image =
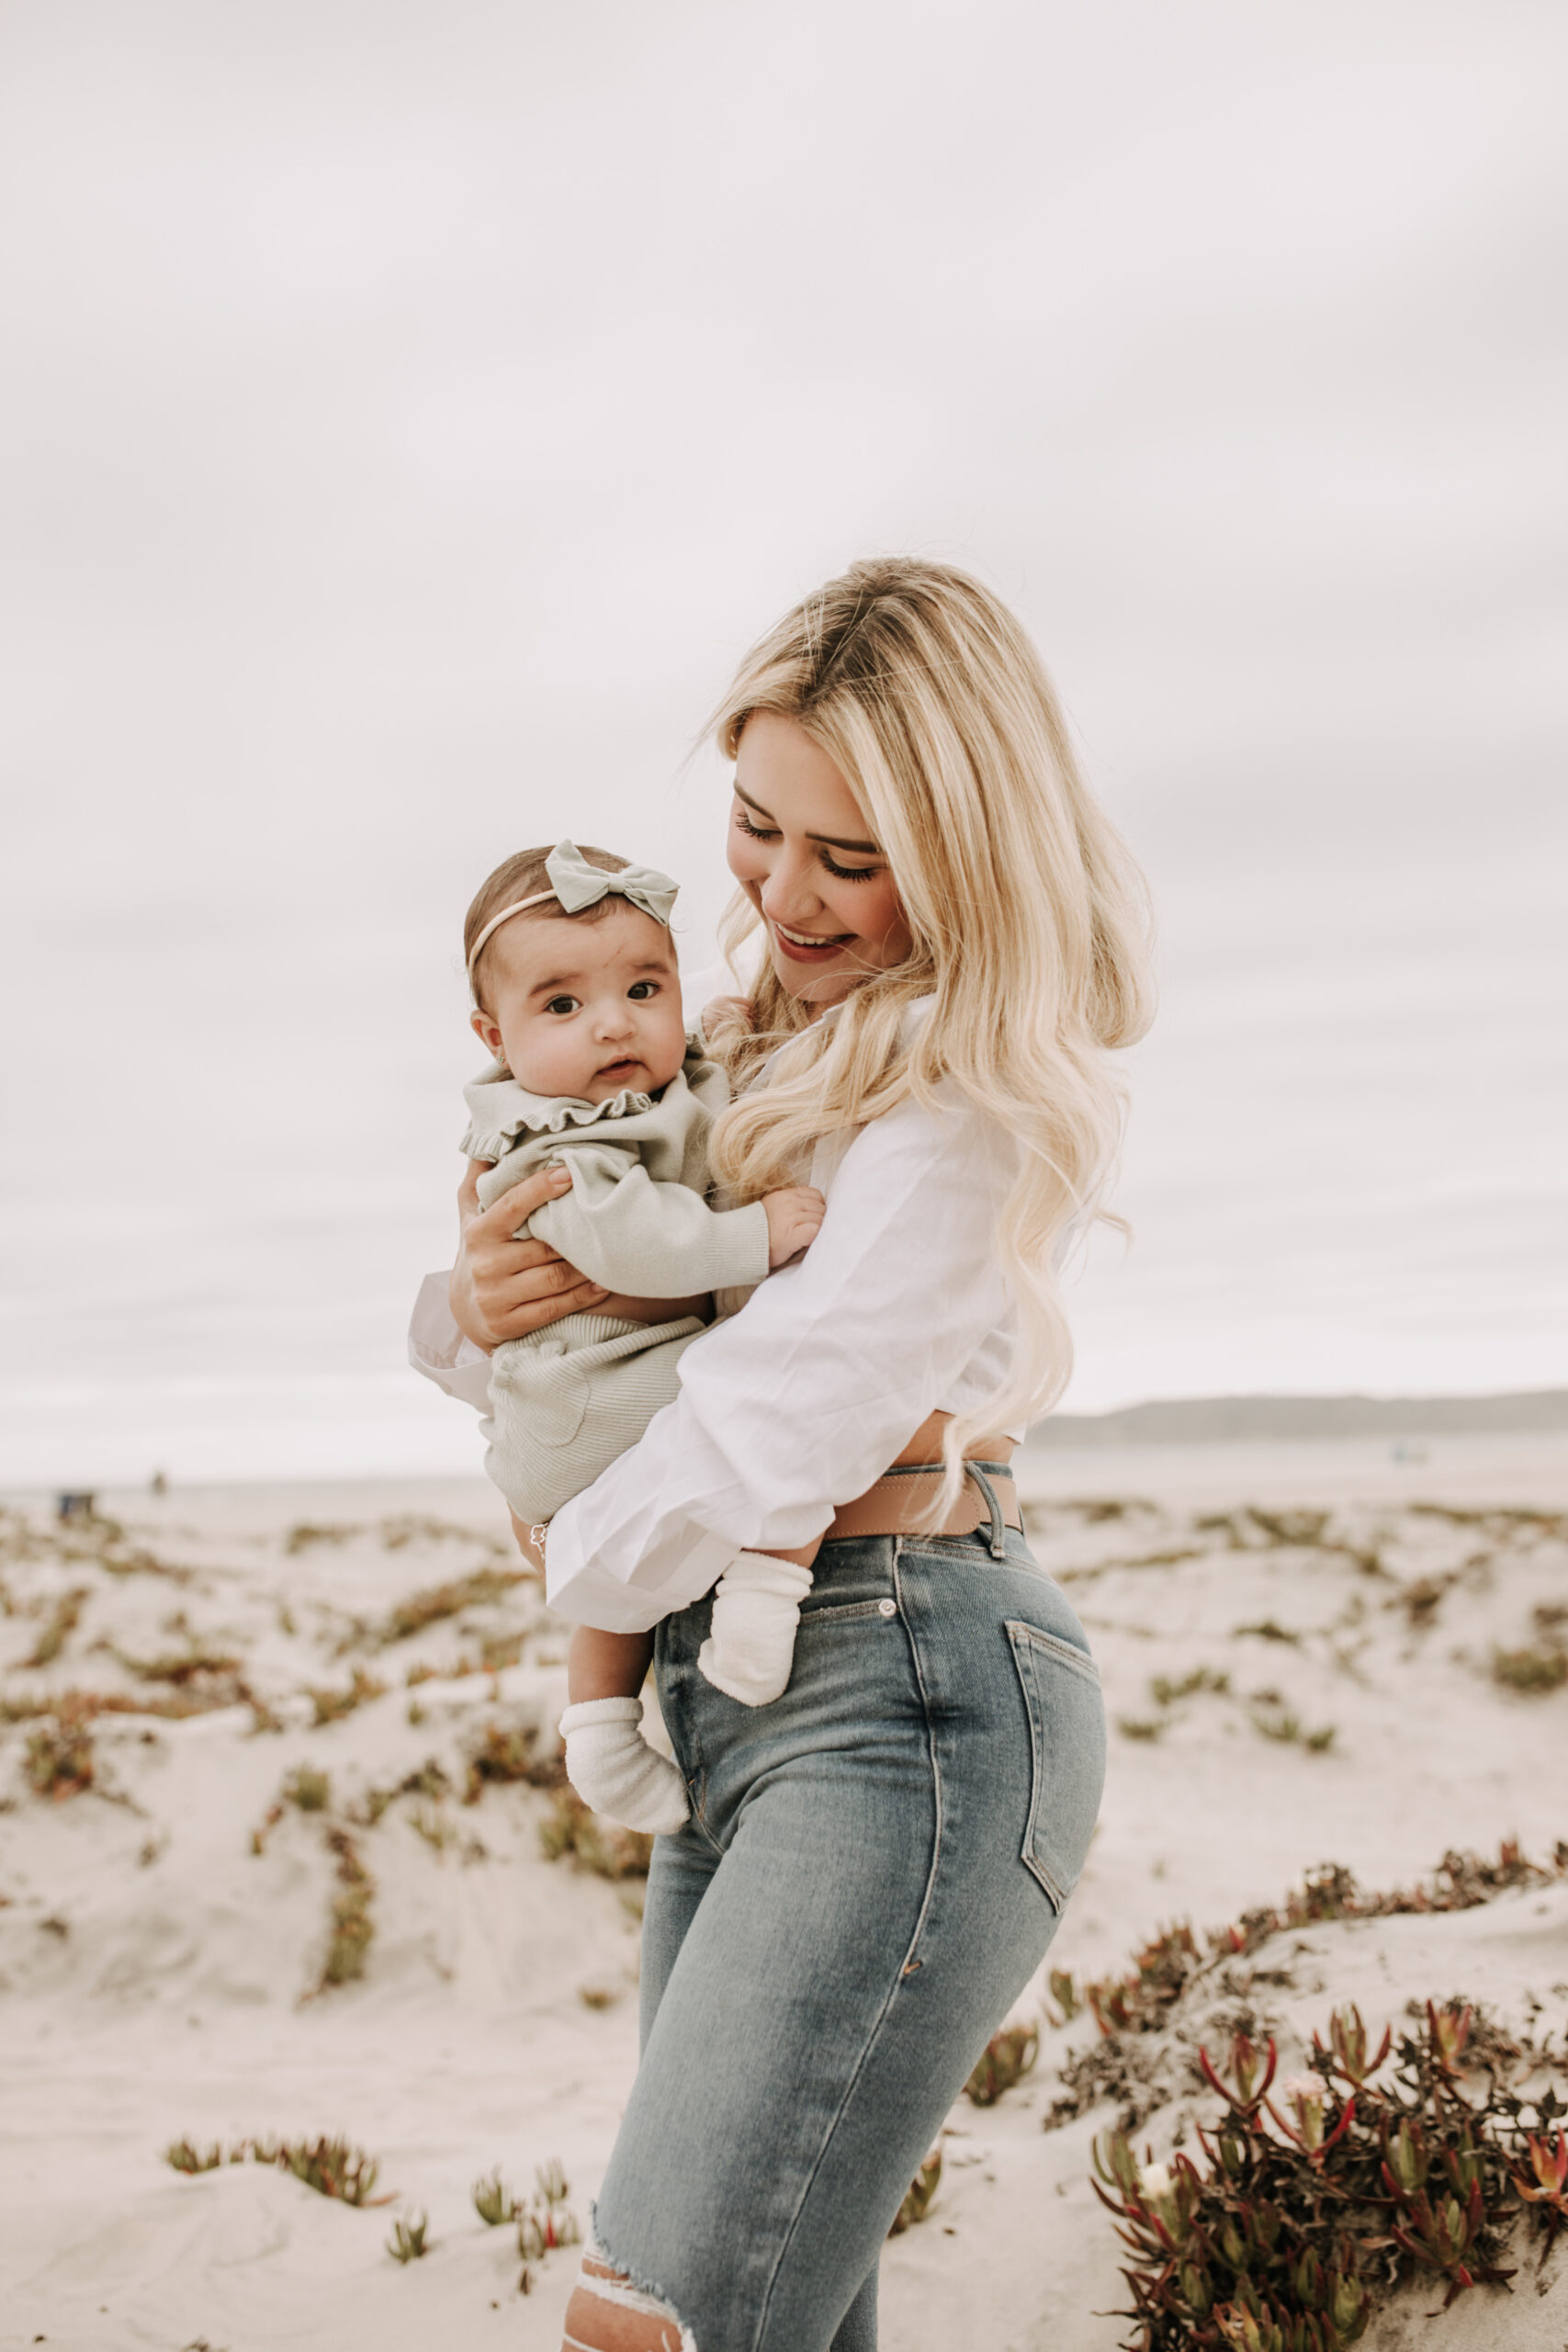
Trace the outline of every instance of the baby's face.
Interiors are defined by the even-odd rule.
[[[649,1093],[668,1083],[682,1067],[684,1035],[678,967],[670,933],[655,920],[623,899],[599,920],[585,922],[547,915],[509,922],[498,933],[486,957],[486,994],[491,1009],[472,1014],[474,1031],[527,1091],[544,1097],[568,1096],[601,1104],[626,1089]]]

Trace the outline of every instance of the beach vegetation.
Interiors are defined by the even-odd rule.
[[[188,1713],[212,1712],[236,1704],[255,1703],[242,1669],[242,1661],[233,1652],[207,1646],[192,1636],[184,1650],[139,1658],[111,1644],[106,1645],[123,1669],[140,1682],[164,1683],[187,1702],[182,1712]]]
[[[371,1908],[376,1885],[347,1831],[335,1826],[327,1833],[327,1846],[336,1858],[339,1891],[333,1900],[328,1947],[316,1991],[321,1992],[363,1977],[367,1954],[375,1932]]]
[[[422,2210],[417,2216],[394,2221],[392,2236],[388,2242],[388,2250],[399,2263],[405,2264],[423,2257],[432,2248],[427,2235],[429,2226],[428,2214]]]
[[[437,1758],[432,1757],[404,1777],[401,1781],[388,1787],[371,1786],[367,1792],[358,1818],[363,1826],[375,1827],[388,1809],[400,1797],[409,1795],[438,1801],[450,1794],[452,1783]]]
[[[547,1859],[557,1861],[569,1856],[583,1867],[612,1882],[647,1877],[652,1853],[653,1837],[620,1826],[592,1811],[568,1783],[554,1789],[550,1810],[540,1826],[540,1842]]]
[[[349,1686],[343,1688],[308,1686],[306,1695],[310,1699],[314,1711],[313,1727],[319,1728],[344,1718],[361,1705],[384,1694],[388,1686],[384,1681],[355,1665]]]
[[[203,2152],[187,2138],[173,2143],[164,2153],[164,2160],[177,2171],[190,2176],[248,2160],[282,2169],[319,2194],[359,2208],[391,2202],[391,2192],[378,2198],[372,2194],[379,2169],[378,2162],[341,2138],[320,2136],[313,2141],[248,2137],[232,2143],[227,2152],[216,2143]]]
[[[470,1607],[492,1605],[508,1597],[517,1585],[527,1580],[522,1571],[490,1566],[406,1596],[395,1604],[371,1638],[382,1648],[412,1638],[434,1623],[456,1616]]]
[[[294,1557],[311,1548],[321,1546],[340,1546],[366,1532],[362,1526],[344,1523],[317,1523],[303,1521],[293,1524],[284,1535],[283,1549],[286,1556]]]
[[[503,1540],[479,1531],[425,1514],[405,1513],[387,1517],[378,1521],[376,1532],[384,1549],[396,1552],[416,1543],[456,1542],[504,1559],[512,1548]]]
[[[281,1802],[274,1802],[268,1808],[261,1823],[251,1832],[251,1853],[258,1858],[265,1854],[267,1839],[272,1830],[284,1816],[285,1807]]]
[[[1384,2034],[1374,2052],[1358,2008],[1335,2011],[1302,2074],[1277,2081],[1277,2052],[1237,2031],[1220,2064],[1200,2050],[1201,2076],[1222,2107],[1197,2136],[1199,2156],[1179,2151],[1167,2164],[1139,2163],[1125,2132],[1103,2133],[1094,2145],[1095,2191],[1113,2215],[1131,2260],[1122,2267],[1132,2295],[1130,2346],[1142,2352],[1241,2346],[1252,2352],[1338,2352],[1360,2339],[1378,2307],[1405,2282],[1424,2281],[1442,2293],[1442,2310],[1478,2286],[1507,2287],[1507,2243],[1525,2216],[1532,2216],[1549,2248],[1561,2226],[1568,2165],[1555,2088],[1523,2098],[1508,2088],[1511,2061],[1533,2070],[1540,2057],[1480,2023],[1468,2004],[1428,2002],[1416,2033]]]
[[[80,1586],[73,1588],[58,1599],[30,1654],[22,1663],[29,1669],[42,1669],[55,1661],[79,1622],[84,1606],[90,1595],[90,1587]]]
[[[1085,2002],[1072,1973],[1053,1967],[1048,1973],[1049,1992],[1062,2012],[1059,2017],[1046,2009],[1052,2024],[1059,2028],[1069,2022],[1080,2013]]]
[[[428,1807],[422,1804],[414,1806],[406,1816],[412,1828],[437,1853],[442,1853],[455,1840],[457,1833],[447,1816],[438,1807]]]
[[[487,1784],[522,1783],[535,1788],[559,1791],[566,1785],[564,1759],[553,1751],[540,1755],[537,1732],[531,1726],[503,1724],[493,1717],[487,1720],[468,1758],[464,1803],[477,1804]]]
[[[1136,1742],[1152,1743],[1158,1740],[1168,1728],[1168,1718],[1142,1718],[1118,1714],[1116,1718],[1116,1728],[1122,1736]]]
[[[1002,2029],[991,2039],[965,2085],[965,2094],[974,2105],[985,2107],[992,2106],[1032,2069],[1039,2052],[1039,2025],[1022,2023]]]
[[[1200,1666],[1178,1679],[1158,1675],[1151,1679],[1149,1686],[1152,1698],[1160,1707],[1168,1707],[1185,1699],[1202,1694],[1227,1695],[1230,1688],[1230,1678],[1227,1671]]]
[[[1492,1661],[1492,1678],[1499,1686],[1528,1695],[1541,1695],[1560,1690],[1568,1680],[1568,1650],[1557,1645],[1526,1646],[1511,1650],[1495,1649]]]
[[[1188,1921],[1159,1932],[1122,1975],[1089,1981],[1082,1994],[1100,2028],[1101,2040],[1071,2057],[1059,2072],[1064,2093],[1055,2099],[1043,2123],[1046,2131],[1061,2128],[1111,2095],[1123,2099],[1125,2128],[1131,2130],[1159,2100],[1148,2095],[1147,2067],[1137,2056],[1143,2036],[1161,2033],[1174,2008],[1202,1980],[1239,1992],[1226,1973],[1234,1961],[1251,1959],[1273,1938],[1343,1918],[1371,1918],[1471,1909],[1517,1889],[1544,1886],[1568,1874],[1568,1842],[1559,1841],[1550,1864],[1538,1865],[1524,1856],[1517,1841],[1504,1841],[1495,1861],[1451,1849],[1433,1873],[1410,1887],[1365,1891],[1344,1865],[1327,1862],[1317,1867],[1279,1904],[1263,1905],[1205,1934],[1201,1947]]]
[[[1271,1616],[1262,1620],[1235,1626],[1232,1632],[1232,1638],[1253,1637],[1274,1643],[1300,1645],[1302,1635],[1297,1632],[1280,1626]]]
[[[522,2265],[518,2291],[527,2294],[535,2283],[533,2266],[545,2260],[550,2252],[581,2243],[581,2233],[579,2219],[567,2201],[570,2188],[558,2159],[554,2158],[536,2169],[536,2189],[525,2203],[513,2202],[509,2217],[517,2223],[517,2250]]]
[[[1325,1753],[1332,1746],[1337,1735],[1337,1727],[1331,1724],[1307,1731],[1295,1713],[1281,1707],[1272,1709],[1255,1707],[1250,1717],[1253,1726],[1262,1736],[1279,1744],[1301,1746],[1311,1753]]]
[[[1455,1580],[1452,1577],[1438,1577],[1423,1575],[1404,1584],[1386,1605],[1391,1608],[1403,1607],[1412,1630],[1423,1630],[1435,1623],[1441,1601]]]
[[[888,2232],[889,2237],[897,2235],[927,2220],[941,2178],[942,2168],[942,2147],[940,2140],[923,2161],[902,2201]]]
[[[1190,1925],[1181,1921],[1158,1932],[1135,1957],[1133,1968],[1119,1978],[1093,1979],[1085,1989],[1085,1997],[1102,2036],[1157,2030],[1201,1960]]]
[[[491,2173],[472,2184],[471,2197],[474,2207],[480,2220],[491,2227],[504,2225],[513,2218],[514,2203],[512,2194],[506,2188],[498,2165]]]
[[[329,1773],[302,1763],[288,1775],[283,1782],[282,1794],[286,1802],[304,1813],[324,1812],[329,1809],[331,1802],[331,1781]]]
[[[89,1717],[62,1713],[51,1722],[39,1724],[28,1736],[25,1769],[28,1784],[36,1794],[58,1802],[94,1788],[96,1767]]]

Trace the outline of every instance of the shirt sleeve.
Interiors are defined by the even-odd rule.
[[[681,1361],[681,1395],[656,1416],[641,1440],[554,1518],[546,1547],[549,1603],[570,1619],[611,1630],[643,1630],[706,1591],[743,1548],[801,1546],[821,1532],[837,1505],[864,1492],[953,1388],[982,1340],[1008,1317],[1009,1300],[994,1249],[998,1220],[1017,1170],[1017,1144],[943,1087],[934,1111],[908,1102],[869,1125],[852,1143],[833,1179],[824,1224],[803,1261],[768,1277],[740,1313],[693,1343]]]
[[[489,1413],[490,1355],[474,1346],[456,1325],[447,1304],[448,1273],[427,1274],[421,1285],[411,1319],[408,1342],[410,1361],[415,1370],[451,1395],[482,1413]]]
[[[558,1156],[572,1176],[572,1190],[533,1212],[528,1230],[552,1247],[581,1273],[618,1292],[650,1297],[674,1297],[761,1281],[769,1269],[767,1216],[760,1203],[735,1210],[714,1210],[689,1185],[652,1180],[635,1150],[597,1140],[578,1142],[569,1136],[558,1139]]]

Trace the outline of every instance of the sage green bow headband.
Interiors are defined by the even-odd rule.
[[[551,888],[502,908],[482,929],[468,956],[468,972],[470,982],[479,955],[494,933],[514,914],[554,899],[566,913],[573,915],[609,895],[620,895],[667,929],[679,886],[659,869],[633,865],[612,873],[589,864],[571,841],[563,839],[545,861]]]

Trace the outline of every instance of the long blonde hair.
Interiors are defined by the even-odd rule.
[[[842,773],[888,861],[913,943],[905,961],[858,982],[836,1022],[817,1026],[764,961],[750,999],[750,1019],[723,1023],[709,1043],[740,1085],[764,1053],[807,1032],[771,1082],[734,1100],[713,1131],[714,1165],[739,1201],[796,1180],[817,1140],[881,1115],[909,1097],[933,1109],[942,1080],[1021,1146],[1022,1169],[1001,1214],[997,1251],[1019,1313],[1012,1377],[984,1407],[948,1427],[946,1495],[957,1490],[964,1448],[984,1432],[1038,1417],[1063,1393],[1073,1351],[1052,1253],[1066,1226],[1084,1211],[1100,1214],[1117,1159],[1125,1100],[1105,1052],[1137,1041],[1154,1016],[1148,900],[1140,870],[1082,781],[1055,696],[1035,648],[1013,615],[981,582],[953,568],[907,558],[861,561],[792,610],[745,658],[713,723],[721,752],[733,760],[748,718],[762,710],[794,718]],[[760,922],[743,895],[727,914],[724,943],[732,951]],[[905,1028],[909,1007],[933,998],[924,1021]]]

